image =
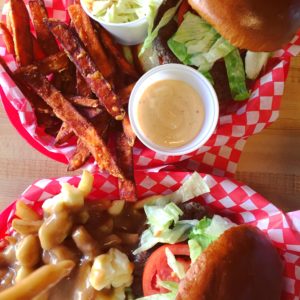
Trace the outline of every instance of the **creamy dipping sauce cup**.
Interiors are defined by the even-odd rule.
[[[85,4],[84,0],[81,0],[81,5],[84,10],[88,16],[97,22],[109,32],[114,36],[118,43],[125,45],[136,45],[142,43],[145,39],[147,35],[148,27],[148,23],[146,17],[141,18],[131,22],[123,23],[113,23],[107,22],[100,20],[91,13]]]
[[[154,151],[164,155],[170,155],[175,156],[182,155],[193,152],[203,146],[213,133],[217,125],[219,114],[219,105],[216,93],[212,85],[203,75],[193,68],[179,64],[166,64],[152,69],[142,76],[136,84],[130,96],[128,111],[132,127],[135,133],[142,143]],[[148,88],[150,88],[154,84],[165,80],[174,80],[184,82],[192,87],[198,94],[203,106],[204,114],[202,122],[202,126],[199,132],[193,140],[179,147],[167,147],[156,144],[150,139],[146,135],[142,128],[139,116],[139,108],[140,102]]]

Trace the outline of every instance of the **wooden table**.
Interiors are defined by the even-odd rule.
[[[300,209],[300,95],[300,57],[293,59],[283,99],[280,119],[269,128],[257,135],[250,138],[242,155],[236,177],[247,184],[284,210],[291,210]],[[66,173],[66,166],[56,162],[44,156],[35,150],[22,139],[10,123],[4,112],[1,103],[0,108],[0,209],[2,209],[19,196],[30,183],[39,178],[56,177],[81,173]],[[2,0],[0,0],[0,8]]]

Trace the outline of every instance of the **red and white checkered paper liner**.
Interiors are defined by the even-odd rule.
[[[261,196],[247,186],[234,180],[216,176],[201,174],[204,179],[210,187],[211,191],[210,193],[198,198],[201,203],[207,206],[215,213],[228,217],[233,221],[239,224],[247,223],[260,228],[273,242],[279,251],[285,263],[284,280],[284,291],[282,296],[282,300],[299,300],[300,290],[300,211],[297,211],[285,214]],[[135,174],[139,198],[155,194],[162,194],[169,193],[178,189],[182,183],[191,173],[185,172],[172,172],[164,171],[157,173],[141,171],[137,171]],[[80,176],[76,177],[64,177],[56,179],[42,179],[37,181],[25,190],[21,197],[24,201],[32,206],[39,212],[44,200],[59,193],[61,188],[60,183],[65,182],[77,186],[80,180]],[[92,192],[89,197],[90,201],[100,201],[100,199],[116,199],[118,196],[118,186],[116,178],[100,174],[96,174]],[[0,239],[9,231],[10,225],[15,213],[15,203],[12,203],[9,207],[0,214]]]
[[[239,103],[231,101],[221,113],[216,131],[206,144],[198,150],[190,154],[181,156],[166,156],[153,152],[137,141],[134,152],[135,169],[149,169],[174,164],[178,167],[221,175],[230,175],[234,174],[243,148],[248,137],[259,132],[277,119],[279,114],[280,102],[284,89],[284,85],[287,75],[291,56],[297,55],[300,51],[300,32],[286,48],[278,51],[270,61],[265,74],[254,83],[250,98],[247,102]],[[44,131],[37,127],[36,120],[31,108],[25,98],[0,65],[0,95],[10,119],[22,136],[37,149],[46,155],[59,161],[66,163],[74,151],[76,143],[67,144],[62,147],[55,147],[53,138],[44,133]],[[68,18],[65,7],[72,1],[64,0],[45,0],[49,16],[66,21]],[[16,67],[12,56],[7,54],[2,40],[0,37],[0,53],[13,71]],[[85,167],[95,170],[96,164],[92,158]],[[8,11],[8,4],[3,7],[3,21]]]

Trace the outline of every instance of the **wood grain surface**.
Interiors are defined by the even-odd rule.
[[[249,139],[243,152],[236,177],[239,180],[247,184],[284,210],[288,211],[300,209],[300,86],[300,57],[293,58],[282,103],[280,118],[270,127],[259,134]],[[10,123],[4,111],[1,102],[0,107],[0,210],[18,197],[25,188],[35,180],[40,178],[57,177],[66,175],[79,174],[80,170],[75,173],[65,171],[67,167],[44,156],[35,150],[22,139]],[[0,8],[3,1],[0,0]]]

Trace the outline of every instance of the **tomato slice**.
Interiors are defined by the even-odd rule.
[[[180,6],[178,10],[178,15],[177,13],[178,21],[179,26],[183,21],[185,13],[191,9],[191,8],[187,0],[183,0],[183,1]]]
[[[146,262],[143,274],[143,291],[145,296],[161,293],[165,293],[168,291],[157,284],[158,279],[164,281],[168,281],[179,282],[179,278],[175,275],[172,269],[168,266],[167,259],[165,252],[165,249],[168,248],[175,256],[178,261],[183,264],[186,271],[191,265],[189,248],[187,244],[175,244],[173,245],[164,245],[159,248],[153,252]],[[181,256],[177,258],[176,256]]]

